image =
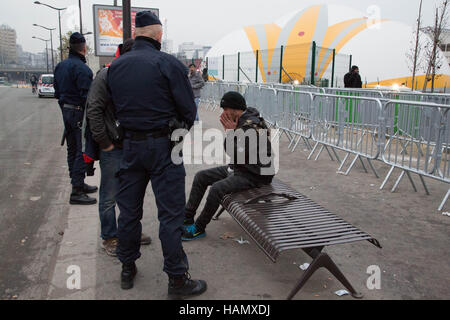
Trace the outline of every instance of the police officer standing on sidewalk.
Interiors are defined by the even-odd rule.
[[[191,280],[188,272],[188,260],[182,246],[181,238],[183,229],[185,198],[185,169],[183,164],[175,164],[171,158],[170,124],[175,119],[186,124],[187,129],[191,128],[197,115],[193,92],[187,76],[187,68],[171,55],[161,52],[162,26],[160,21],[151,11],[143,11],[136,14],[136,39],[132,50],[114,61],[109,69],[108,80],[117,118],[126,133],[123,143],[123,156],[119,172],[120,190],[116,198],[120,211],[118,222],[118,240],[117,256],[122,263],[121,284],[122,289],[129,289],[133,287],[133,281],[137,271],[135,262],[140,256],[140,246],[144,198],[147,186],[150,180],[155,197],[160,225],[159,232],[164,259],[164,270],[169,276],[168,294],[173,297],[181,297],[202,294],[206,289],[206,282],[202,280]]]
[[[96,199],[89,197],[86,193],[92,193],[97,191],[97,187],[90,186],[84,183],[86,171],[86,165],[82,153],[82,124],[88,92],[92,82],[93,76],[92,72],[86,64],[86,40],[80,33],[76,32],[70,36],[70,50],[68,58],[57,65],[55,69],[54,82],[55,95],[61,108],[62,112],[65,129],[65,137],[67,144],[67,158],[72,187],[72,192],[70,198],[70,204],[75,204],[88,205],[96,203]]]

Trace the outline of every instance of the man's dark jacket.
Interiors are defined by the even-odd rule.
[[[252,108],[247,108],[238,121],[235,132],[234,138],[233,151],[229,150],[228,146],[230,137],[227,131],[227,137],[224,144],[226,153],[231,157],[231,162],[230,166],[237,175],[243,175],[249,177],[258,182],[265,183],[270,183],[275,173],[273,159],[273,155],[268,128],[264,120],[256,109]],[[239,135],[236,131],[240,129],[245,133],[251,130],[255,130],[256,141],[252,141],[244,135],[244,139],[239,139]],[[261,150],[260,147],[265,145],[260,141],[261,137],[266,139],[266,150]],[[263,162],[261,158],[262,154],[265,158]],[[245,159],[243,164],[239,159]]]
[[[344,82],[345,88],[362,88],[362,83],[360,75],[356,72],[352,72],[354,71],[347,73],[344,77]]]
[[[175,118],[186,123],[189,130],[193,124],[197,111],[191,86],[189,81],[187,68],[176,58],[166,53],[160,51],[160,44],[150,38],[138,36],[131,51],[113,61],[109,69],[108,76],[108,84],[112,93],[112,100],[115,107],[117,119],[126,131],[155,131],[169,128],[169,122]]]
[[[106,149],[112,144],[116,147],[121,148],[122,144],[119,138],[119,134],[116,123],[115,109],[108,88],[107,80],[108,68],[103,68],[97,75],[92,84],[87,100],[87,117],[93,138],[99,145],[100,149]]]

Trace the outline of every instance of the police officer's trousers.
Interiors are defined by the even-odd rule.
[[[125,137],[123,148],[123,156],[119,173],[120,190],[116,199],[120,212],[118,220],[118,246],[117,253],[119,260],[123,263],[132,263],[140,257],[140,244],[142,228],[141,221],[143,213],[143,204],[147,186],[150,180],[158,210],[158,217],[160,224],[159,233],[164,259],[164,271],[169,275],[182,275],[188,270],[188,261],[181,242],[182,228],[184,218],[185,196],[185,170],[183,164],[175,165],[171,159],[170,141],[168,137],[155,138],[150,135],[143,140],[138,141]]]
[[[72,186],[82,188],[84,184],[86,165],[82,153],[82,124],[84,113],[82,109],[77,110],[77,109],[62,107],[62,111],[66,137],[67,149],[67,159]]]

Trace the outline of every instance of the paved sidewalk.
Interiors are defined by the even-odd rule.
[[[361,291],[366,299],[450,299],[450,265],[449,232],[450,218],[439,213],[436,208],[447,189],[445,185],[434,181],[428,181],[431,195],[427,196],[422,192],[414,193],[407,181],[403,180],[395,194],[388,191],[394,182],[388,183],[385,190],[378,190],[382,180],[364,172],[358,163],[348,177],[336,173],[338,164],[330,161],[325,152],[318,161],[306,160],[308,153],[301,144],[293,154],[287,148],[287,139],[283,136],[280,147],[280,167],[279,178],[310,198],[381,241],[383,249],[379,249],[368,242],[358,242],[325,248],[357,290]],[[145,200],[143,230],[154,238],[151,246],[141,246],[142,257],[136,262],[139,272],[132,290],[124,291],[120,289],[120,263],[114,258],[107,256],[100,247],[98,206],[70,206],[67,222],[52,278],[48,299],[167,299],[167,276],[162,271],[163,261],[158,234],[157,212],[150,185]],[[298,266],[312,260],[302,251],[284,252],[274,265],[256,246],[232,219],[225,212],[219,221],[212,221],[207,230],[207,237],[183,245],[189,259],[191,277],[207,280],[208,291],[196,299],[285,299],[287,295],[303,272]],[[353,299],[349,296],[338,297],[334,292],[344,288],[327,270],[318,270],[294,299]],[[381,290],[370,290],[366,287],[367,267],[377,265],[381,270]],[[67,290],[67,279],[71,276],[67,272],[68,266],[79,266],[81,271],[81,289]],[[218,119],[218,112],[200,110],[204,128],[221,128]],[[197,171],[210,166],[200,165],[187,165],[186,191],[188,195],[194,175]],[[374,164],[383,177],[389,168],[380,163]],[[99,175],[88,179],[86,183],[99,185]],[[241,237],[251,243],[240,244],[232,239]],[[224,234],[233,236],[222,240]]]

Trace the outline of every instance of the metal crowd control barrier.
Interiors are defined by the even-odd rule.
[[[381,98],[379,99],[384,98],[383,92],[371,89],[363,89],[341,88],[324,88],[326,94],[344,95],[349,96],[359,96],[364,97]]]
[[[442,105],[421,102],[399,101],[390,101],[385,104],[384,109],[385,120],[383,124],[382,137],[385,142],[382,154],[382,161],[391,167],[380,188],[383,189],[396,167],[403,171],[390,191],[395,192],[405,173],[416,193],[417,189],[411,176],[411,172],[419,175],[426,193],[430,194],[423,177],[427,177],[450,184],[449,152],[450,130],[449,105]],[[450,188],[438,209],[442,209],[450,193]]]
[[[399,100],[410,101],[423,102],[434,103],[439,104],[450,105],[450,95],[448,94],[427,93],[413,92],[383,92],[385,98],[391,100]]]
[[[202,88],[201,92],[201,96],[199,100],[199,108],[203,107],[207,110],[212,103],[213,103],[214,91],[216,84],[215,82],[206,82],[204,87]]]
[[[361,158],[365,158],[375,175],[379,177],[371,161],[377,159],[381,150],[381,141],[379,140],[380,120],[382,113],[382,104],[379,99],[364,97],[354,97],[325,94],[313,94],[312,131],[312,138],[316,143],[309,155],[308,160],[312,157],[319,145],[321,145],[320,150],[315,159],[317,160],[325,147],[332,161],[334,159],[328,149],[329,146],[340,163],[338,172],[348,175],[357,160],[359,159],[364,170],[368,172]],[[355,155],[351,164],[345,173],[341,171],[351,153]],[[336,149],[341,150],[347,153],[343,161],[341,162],[335,150]]]
[[[206,110],[214,110],[220,106],[220,101],[223,95],[228,91],[236,91],[242,93],[240,94],[245,94],[247,86],[246,84],[240,83],[222,82],[219,81],[215,82],[207,82],[202,89],[202,94],[198,104],[202,107],[204,106]]]
[[[293,151],[302,140],[311,151],[308,156],[310,160],[320,146],[319,151],[314,160],[318,160],[324,148],[332,160],[334,155],[340,164],[338,172],[348,175],[358,160],[366,172],[368,172],[362,159],[366,159],[374,174],[379,177],[372,164],[372,160],[379,160],[391,167],[380,188],[384,188],[395,168],[402,170],[392,189],[394,193],[406,173],[415,191],[417,190],[410,173],[418,174],[427,194],[429,193],[424,177],[430,178],[450,184],[450,121],[448,100],[450,95],[395,92],[361,89],[347,89],[325,88],[326,94],[320,93],[324,89],[312,87],[308,90],[304,87],[288,86],[284,85],[280,87],[268,84],[213,82],[206,85],[202,93],[202,104],[208,109],[216,109],[224,93],[231,90],[238,91],[244,95],[248,106],[258,109],[268,124],[276,130],[275,138],[280,138],[284,133],[289,140],[289,148]],[[355,156],[347,170],[343,172],[343,168],[350,155]],[[450,194],[450,187],[438,209],[441,211]],[[345,151],[346,155],[342,162],[335,150]],[[425,101],[442,101],[441,105]],[[311,149],[311,138],[315,143]]]
[[[325,89],[323,88],[318,87],[310,85],[303,85],[289,84],[271,83],[273,84],[269,84],[272,88],[284,90],[292,90],[305,92],[324,93],[325,93]]]
[[[294,89],[293,90],[306,92],[317,93],[325,93],[325,89],[323,88],[313,86],[299,85],[294,85]]]
[[[292,90],[282,90],[278,89],[276,95],[277,99],[275,104],[277,112],[276,123],[278,130],[275,137],[280,136],[284,133],[290,141],[288,148],[293,152],[302,139],[306,146],[310,151],[312,148],[309,141],[312,136],[312,120],[311,115],[313,98],[312,93]]]
[[[274,107],[276,104],[276,89],[264,87],[257,87],[251,86],[247,88],[248,96],[252,98],[250,98],[250,104],[247,103],[248,106],[253,107],[259,110],[261,114],[270,127],[276,127],[277,123],[277,111]]]

